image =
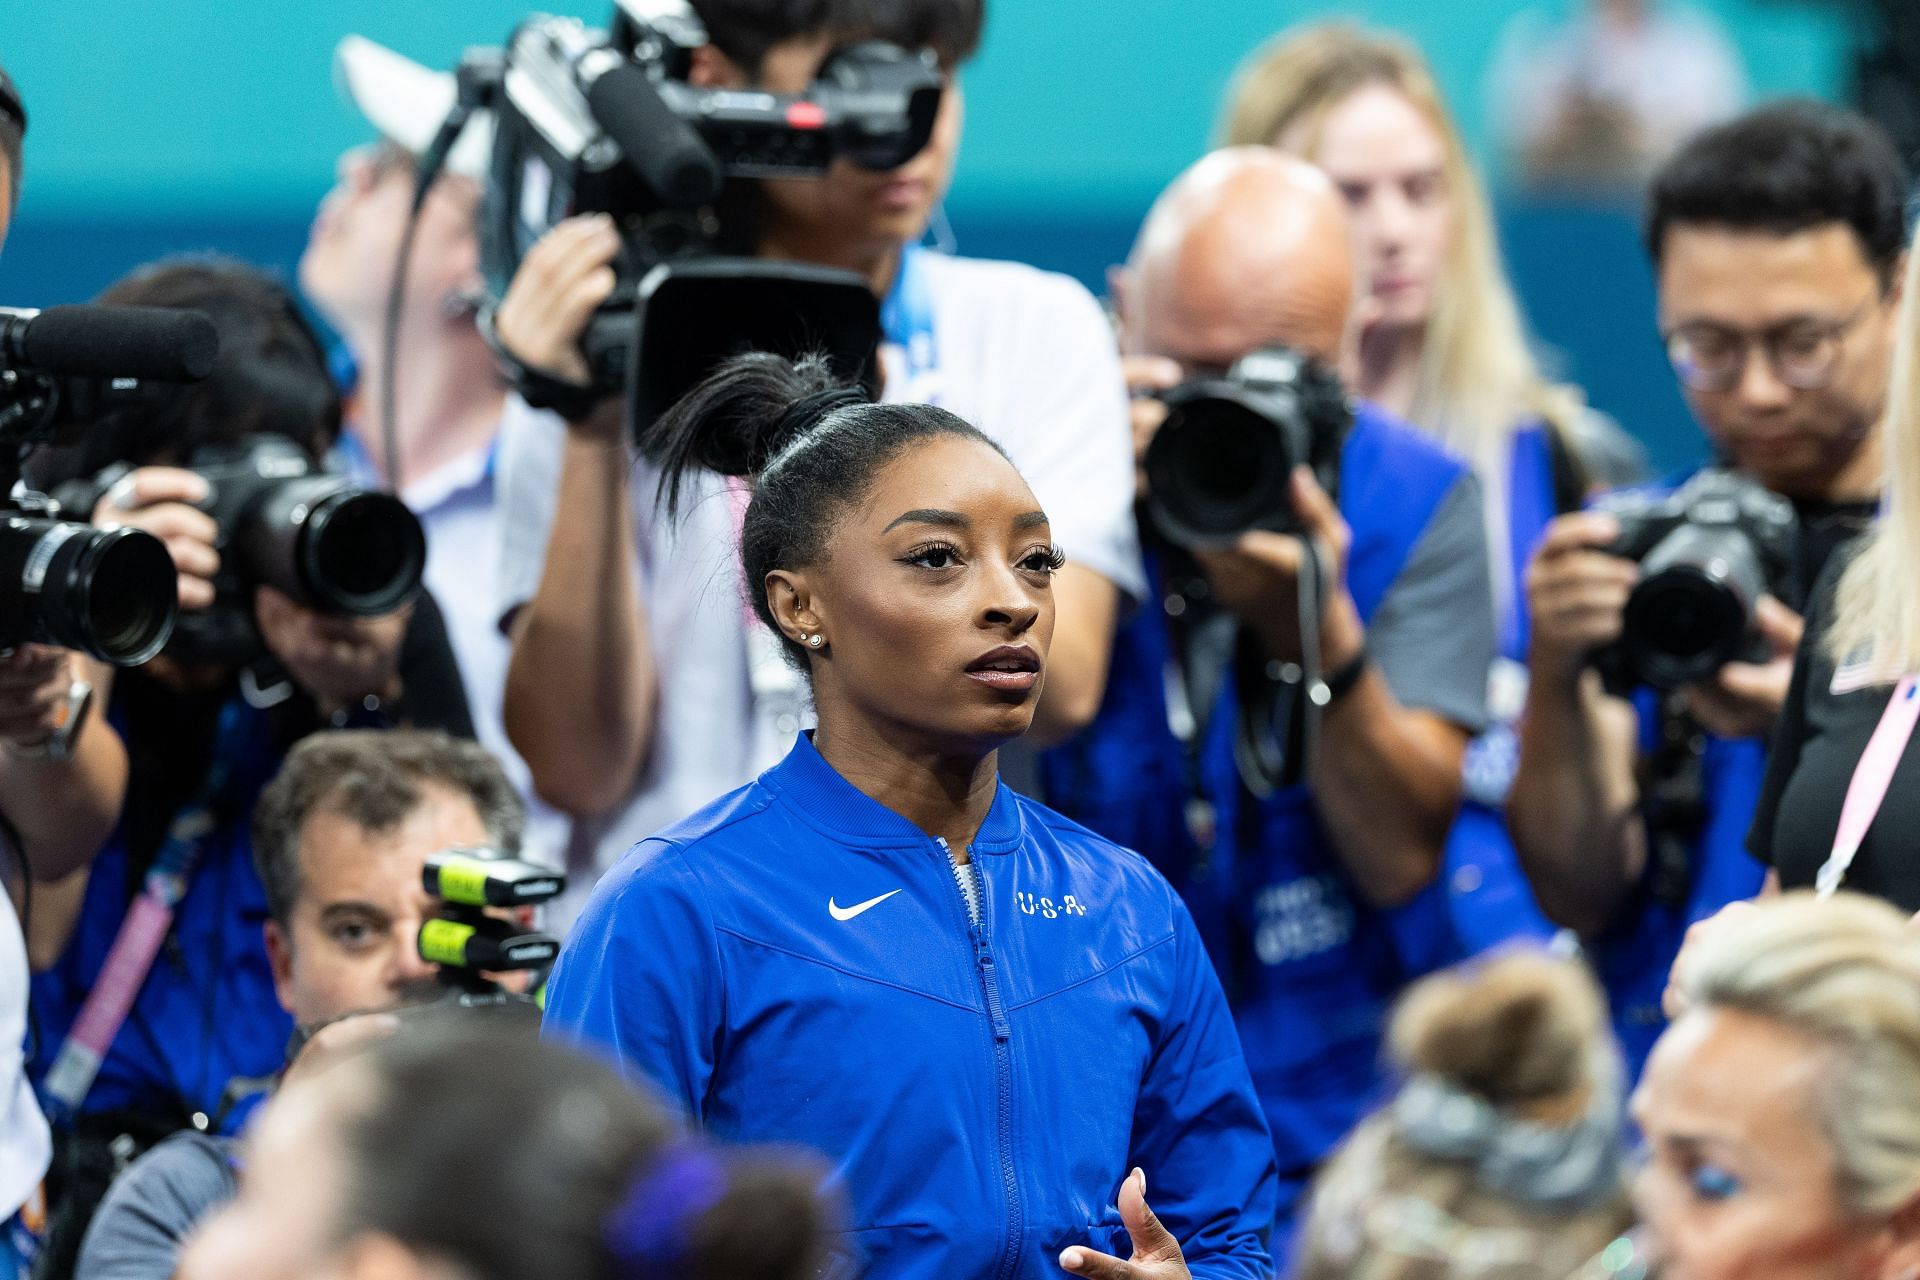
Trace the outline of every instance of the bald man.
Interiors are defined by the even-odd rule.
[[[1275,1259],[1284,1258],[1291,1205],[1315,1167],[1374,1100],[1386,1007],[1410,978],[1448,958],[1442,894],[1432,891],[1458,801],[1462,752],[1485,718],[1485,676],[1495,645],[1479,491],[1469,470],[1375,406],[1359,403],[1341,448],[1337,504],[1303,468],[1292,481],[1293,511],[1333,570],[1320,608],[1319,653],[1331,696],[1309,748],[1288,728],[1301,718],[1298,576],[1303,550],[1293,537],[1256,530],[1221,548],[1184,553],[1142,528],[1156,609],[1139,610],[1117,638],[1105,703],[1089,732],[1045,761],[1051,803],[1150,857],[1183,889],[1223,972],[1290,1192],[1276,1234]],[[1343,202],[1321,172],[1266,148],[1217,151],[1183,174],[1154,206],[1116,288],[1135,399],[1135,450],[1142,455],[1166,411],[1152,396],[1194,375],[1220,375],[1248,353],[1286,346],[1337,369],[1352,348],[1354,270]]]

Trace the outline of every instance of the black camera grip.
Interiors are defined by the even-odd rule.
[[[610,68],[587,84],[585,94],[591,114],[622,151],[628,164],[664,204],[681,208],[694,208],[712,201],[719,193],[722,175],[717,160],[695,130],[672,111],[642,67],[629,63]]]

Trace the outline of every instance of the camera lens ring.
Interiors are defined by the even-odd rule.
[[[81,542],[60,579],[60,612],[70,619],[73,646],[115,666],[138,666],[159,654],[171,636],[177,612],[177,571],[163,542],[144,531],[127,527],[109,530],[91,530],[77,536]]]
[[[370,617],[392,613],[416,595],[424,573],[426,553],[424,534],[416,516],[394,495],[341,486],[314,501],[301,520],[296,557],[304,592],[321,607],[343,614]]]
[[[1623,612],[1621,642],[1630,666],[1653,687],[1671,688],[1704,680],[1739,655],[1753,608],[1729,578],[1698,565],[1681,563],[1668,566],[1636,583]]]

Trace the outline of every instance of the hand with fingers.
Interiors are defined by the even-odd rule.
[[[501,347],[527,367],[568,383],[585,387],[593,378],[581,341],[596,310],[610,297],[618,281],[614,263],[622,244],[612,219],[603,213],[571,217],[555,225],[529,250],[514,275],[493,319],[495,336]]]
[[[1060,1253],[1060,1266],[1070,1273],[1098,1280],[1186,1280],[1190,1275],[1180,1244],[1158,1219],[1146,1201],[1146,1177],[1143,1169],[1135,1168],[1122,1184],[1117,1203],[1133,1247],[1132,1256],[1125,1260],[1085,1246],[1071,1246]]]
[[[401,647],[412,610],[411,604],[384,616],[368,618],[322,614],[306,608],[271,587],[260,586],[255,593],[255,615],[267,647],[280,659],[296,684],[308,692],[325,715],[357,704],[370,695],[392,704],[401,698],[399,664]]]
[[[210,494],[206,480],[194,472],[172,467],[150,466],[129,471],[100,498],[90,516],[97,528],[135,527],[160,539],[173,559],[178,576],[178,597],[181,609],[196,610],[211,607],[216,593],[211,579],[219,571],[218,526],[211,516],[196,506]]]
[[[1245,532],[1229,547],[1197,550],[1194,554],[1218,599],[1263,638],[1271,655],[1285,661],[1300,661],[1299,593],[1304,549],[1299,538],[1263,529]],[[1319,552],[1321,573],[1320,654],[1323,669],[1340,667],[1358,651],[1364,639],[1358,613],[1345,586],[1345,569],[1352,533],[1331,496],[1318,483],[1309,468],[1296,467],[1290,483],[1290,495],[1296,518]]]
[[[1689,708],[1703,727],[1722,738],[1759,737],[1769,734],[1786,700],[1796,654],[1805,627],[1801,617],[1772,596],[1762,596],[1756,605],[1754,623],[1770,655],[1765,662],[1728,662],[1712,679],[1687,687],[1686,696]]]
[[[1601,512],[1576,512],[1554,519],[1528,565],[1525,582],[1531,621],[1529,664],[1534,680],[1577,677],[1595,649],[1619,639],[1626,602],[1640,574],[1637,562],[1607,552],[1620,533],[1616,518]]]
[[[41,747],[65,727],[66,718],[73,713],[69,695],[78,676],[78,658],[67,650],[39,645],[26,645],[0,658],[0,742],[27,749]]]

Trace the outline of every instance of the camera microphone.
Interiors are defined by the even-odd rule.
[[[722,176],[718,162],[693,127],[676,114],[663,98],[646,71],[607,49],[596,49],[582,57],[575,70],[592,118],[620,148],[630,166],[662,202],[674,208],[694,209],[715,199],[721,188]]]
[[[212,371],[218,351],[218,336],[210,320],[198,312],[167,308],[90,305],[61,305],[41,310],[0,308],[0,368],[57,376],[185,382],[201,380]]]

